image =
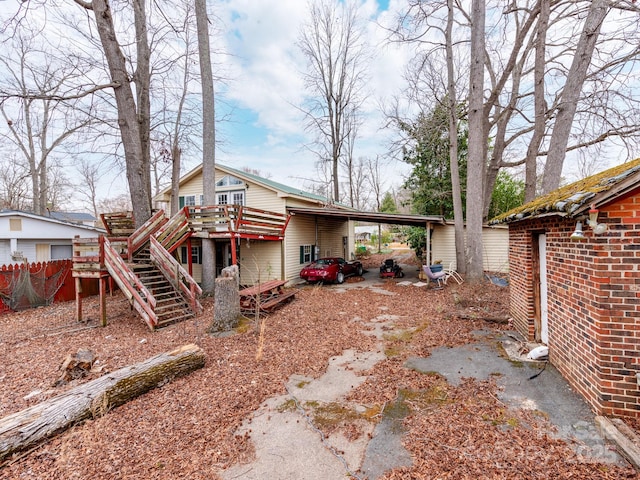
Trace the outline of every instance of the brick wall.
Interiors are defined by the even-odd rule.
[[[600,209],[599,220],[607,224],[610,230],[602,236],[594,236],[588,227],[584,227],[586,241],[574,242],[569,238],[575,227],[575,220],[554,216],[517,222],[510,225],[510,255],[511,311],[515,327],[530,340],[534,338],[533,318],[535,310],[532,259],[532,251],[537,233],[542,232],[546,234],[548,301],[548,316],[550,360],[576,390],[580,392],[598,413],[619,416],[640,416],[640,389],[635,374],[640,371],[640,193],[636,192]]]

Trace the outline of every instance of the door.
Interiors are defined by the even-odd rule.
[[[540,322],[540,339],[543,344],[548,344],[548,293],[547,274],[546,251],[546,235],[541,233],[538,237],[539,276],[540,287],[539,288],[539,300]]]
[[[45,262],[50,260],[50,245],[48,244],[37,244],[35,245],[36,249],[36,262]]]

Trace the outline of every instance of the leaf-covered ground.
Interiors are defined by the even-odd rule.
[[[368,406],[372,412],[387,410],[402,394],[406,429],[405,446],[413,455],[413,466],[388,472],[384,479],[498,478],[637,478],[634,469],[579,461],[570,445],[549,437],[546,420],[529,412],[511,410],[498,400],[495,383],[469,380],[455,388],[436,374],[420,374],[402,366],[410,355],[427,355],[435,347],[460,345],[474,341],[471,332],[480,328],[503,329],[505,324],[483,321],[508,318],[508,289],[494,286],[449,285],[443,289],[404,287],[389,279],[383,287],[395,295],[385,295],[367,288],[351,288],[338,294],[334,286],[304,286],[293,301],[267,318],[261,339],[251,322],[231,336],[215,337],[205,333],[213,314],[212,301],[204,301],[205,312],[196,319],[150,333],[120,294],[108,298],[109,326],[97,327],[97,298],[84,300],[85,324],[76,323],[74,302],[0,316],[0,418],[51,397],[79,383],[188,343],[196,343],[206,351],[206,367],[150,392],[100,417],[76,426],[29,451],[14,456],[0,468],[0,479],[216,479],[227,466],[252,459],[253,452],[250,440],[234,431],[268,397],[286,394],[285,383],[293,373],[317,378],[325,371],[329,358],[349,349],[365,352],[374,348],[375,339],[366,333],[365,323],[384,312],[398,316],[395,328],[407,330],[411,335],[390,335],[385,341],[386,359],[367,372],[368,380],[352,392],[349,399]],[[83,348],[94,352],[98,360],[96,373],[62,386],[54,386],[60,375],[59,367],[67,355]],[[356,423],[346,418],[342,423],[318,426],[323,429],[340,428],[353,439],[362,434]],[[367,265],[375,269],[380,259],[372,258]],[[381,416],[372,414],[369,421],[375,422]]]

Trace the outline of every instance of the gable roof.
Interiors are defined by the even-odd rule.
[[[498,216],[491,220],[492,224],[504,222],[508,223],[522,220],[526,218],[533,218],[551,215],[574,217],[582,215],[592,203],[599,205],[608,203],[636,188],[640,188],[640,158],[609,169],[560,188],[556,190]]]
[[[88,213],[82,212],[70,212],[54,211],[49,212],[49,216],[56,219],[74,223],[81,222],[95,222],[96,218],[92,215]]]
[[[44,216],[18,210],[0,210],[0,217],[13,217],[18,216],[53,223],[76,228],[87,230],[98,233],[105,233],[105,230],[97,227],[85,225],[86,224],[72,222],[58,219],[52,217]]]
[[[227,174],[232,175],[240,179],[261,185],[266,188],[280,193],[286,196],[292,196],[300,198],[325,205],[329,203],[327,197],[315,194],[293,187],[261,177],[257,175],[216,163],[215,168]],[[202,172],[202,163],[184,175],[180,179],[180,185],[194,178]],[[170,196],[170,186],[158,192],[155,197],[157,199]]]

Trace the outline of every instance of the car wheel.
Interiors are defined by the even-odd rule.
[[[358,266],[357,271],[357,276],[362,276],[363,274],[363,268],[360,264],[360,266]]]
[[[344,281],[345,277],[343,272],[338,272],[336,276],[336,283],[338,284],[342,284]]]

